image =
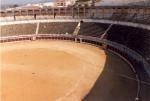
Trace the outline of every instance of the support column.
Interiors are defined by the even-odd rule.
[[[65,16],[67,16],[67,9],[66,11],[67,8],[66,7],[64,8]]]
[[[132,9],[130,8],[128,10],[129,10],[129,14],[133,16],[134,15],[134,12],[132,12]],[[129,20],[129,18],[127,20]],[[132,18],[130,17],[130,18]]]
[[[32,15],[34,15],[34,9],[32,9]]]
[[[143,19],[145,19],[145,13],[146,11],[143,7]]]
[[[19,13],[20,17],[22,14],[21,15],[21,10],[19,10],[20,15]]]
[[[75,38],[75,42],[77,42],[77,38]]]
[[[28,17],[29,15],[29,14],[28,10],[26,10],[27,14]]]
[[[53,16],[54,14],[54,7],[52,8],[53,12]]]
[[[39,32],[39,26],[40,22],[38,22],[37,25],[36,29],[35,34],[32,38],[33,41],[35,41],[37,36]]]
[[[13,15],[14,21],[16,20],[15,11],[13,11]],[[7,16],[7,11],[6,14]]]
[[[78,9],[78,19],[79,17],[79,7]]]
[[[32,9],[32,10],[33,15],[32,13],[34,20],[36,20],[36,17],[34,9]]]
[[[135,19],[137,23],[137,18],[139,13],[139,9],[138,8],[134,10],[137,10],[135,11],[136,13]]]
[[[102,14],[103,12],[102,17],[104,20],[104,8],[102,8]]]
[[[74,12],[74,8],[72,8],[72,17],[74,18],[75,17]]]
[[[60,14],[60,6],[58,10],[59,10],[59,16]]]
[[[86,11],[85,10],[85,6],[84,9],[84,19],[86,15],[85,16]]]
[[[99,17],[98,16],[98,8],[96,6],[95,11],[95,18]]]
[[[13,17],[15,15],[15,11],[13,9],[12,13],[13,11]],[[8,12],[5,12],[6,16],[7,14],[6,13]]]
[[[41,8],[39,11],[40,11],[40,16],[42,13]]]
[[[48,9],[46,7],[46,15],[48,15]]]
[[[82,38],[80,38],[80,43],[82,43]]]
[[[106,44],[102,44],[102,47],[105,49],[107,49],[107,45]]]

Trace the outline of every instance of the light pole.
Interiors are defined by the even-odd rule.
[[[92,0],[92,2],[91,6],[95,6],[95,2],[96,1]]]

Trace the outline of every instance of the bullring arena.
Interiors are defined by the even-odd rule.
[[[150,99],[150,42],[150,31],[149,20],[150,8],[129,8],[131,7],[114,8],[102,7],[104,8],[75,8],[72,10],[75,14],[73,19],[68,9],[70,8],[65,8],[65,15],[63,9],[59,10],[44,9],[33,11],[34,10],[9,12],[1,12],[1,18],[2,20],[0,24],[1,28],[0,48],[1,58],[0,62],[1,84],[0,82],[1,101],[149,101]],[[45,11],[53,11],[58,13],[55,19],[51,18],[52,14]],[[135,21],[135,16],[129,14],[128,10],[138,14]],[[16,18],[14,22],[10,13],[16,14]],[[97,15],[93,16],[90,12],[96,12]],[[146,11],[146,15],[141,15],[142,11]],[[33,17],[34,13],[37,13],[37,19]],[[114,9],[118,9],[117,12],[113,12]],[[139,10],[141,13],[135,12]],[[121,16],[123,11],[125,14]],[[119,15],[121,19],[117,19]],[[140,18],[144,16],[145,19]]]

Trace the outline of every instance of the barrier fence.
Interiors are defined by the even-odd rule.
[[[142,56],[136,52],[129,48],[123,45],[119,44],[115,42],[110,41],[105,39],[101,39],[96,37],[87,36],[79,35],[73,35],[57,34],[39,34],[37,35],[21,35],[17,36],[1,37],[0,39],[0,43],[15,41],[30,40],[44,40],[48,39],[55,40],[67,40],[83,43],[89,43],[94,45],[101,46],[106,49],[109,49],[115,51],[120,54],[124,57],[128,59],[133,62],[135,62],[135,60],[138,64],[142,64],[145,70],[149,76],[150,78],[150,66]]]

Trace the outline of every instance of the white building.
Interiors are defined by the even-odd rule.
[[[44,3],[40,3],[34,4],[30,4],[24,5],[28,7],[31,6],[37,6],[42,8],[45,7],[53,7],[54,6],[54,2],[48,2]]]
[[[54,6],[54,2],[45,2],[47,3],[43,3],[43,6],[49,7],[53,7]]]
[[[76,0],[55,0],[54,2],[54,6],[57,7],[64,7],[71,6],[75,4]]]
[[[77,0],[66,0],[66,4],[67,6],[71,6],[75,4]]]

